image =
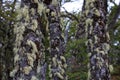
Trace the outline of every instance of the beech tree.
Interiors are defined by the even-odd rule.
[[[120,58],[119,60],[120,44],[120,35],[119,37],[120,30],[120,21],[119,17],[120,13],[120,4],[118,4],[113,0],[84,0],[82,10],[75,11],[71,12],[67,11],[66,7],[62,8],[65,10],[60,10],[64,5],[68,3],[72,4],[80,0],[0,0],[0,80],[88,80],[119,80],[119,74],[120,74],[119,70],[119,66]],[[109,3],[113,3],[113,6],[107,4]],[[114,63],[111,66],[110,63]],[[114,70],[112,69],[114,65]],[[70,8],[72,7],[70,4]],[[109,34],[110,31],[110,36]]]
[[[10,74],[11,77],[13,77],[13,80],[37,80],[42,79],[40,80],[45,80],[45,69],[44,67],[46,66],[44,60],[44,46],[42,42],[43,42],[43,35],[41,31],[41,26],[38,21],[40,15],[41,16],[44,9],[42,1],[34,0],[22,0],[21,3],[20,8],[17,10],[18,14],[17,18],[17,22],[14,27],[14,34],[16,34],[15,42],[14,47],[13,49],[15,54],[14,61],[14,68],[12,72]]]
[[[47,7],[47,14],[49,27],[50,37],[50,57],[49,72],[49,77],[53,80],[67,80],[66,71],[67,63],[66,65],[66,60],[64,56],[65,48],[64,40],[62,36],[62,31],[60,23],[60,4],[58,0],[51,0],[49,1],[45,0],[44,4],[45,3]]]
[[[106,21],[106,13],[104,4],[104,0],[86,0],[85,3],[85,14],[87,18],[85,22],[86,26],[85,24],[87,34],[87,38],[88,40],[86,44],[87,44],[87,48],[89,59],[89,70],[88,77],[89,75],[88,79],[91,80],[110,80],[110,75],[109,64],[108,55],[110,47],[109,42],[110,39],[109,34],[107,28],[110,26],[107,26]]]

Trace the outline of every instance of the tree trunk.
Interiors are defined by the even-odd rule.
[[[65,74],[66,68],[67,66],[65,57],[63,56],[64,54],[65,49],[64,44],[64,40],[62,36],[61,37],[62,33],[60,22],[60,10],[59,1],[57,0],[51,0],[51,2],[48,1],[47,3],[47,0],[44,0],[46,1],[45,3],[47,4],[48,10],[47,8],[48,13],[47,15],[48,15],[49,26],[50,36],[50,49],[51,61],[49,67],[50,72],[49,75],[52,80],[67,80],[66,72]]]
[[[43,35],[41,31],[40,25],[38,21],[39,16],[41,16],[44,9],[44,6],[42,2],[37,0],[29,0],[31,1],[26,0],[22,0],[21,2],[21,6],[18,10],[17,22],[14,28],[14,32],[16,35],[16,37],[14,47],[14,51],[15,55],[14,60],[14,69],[10,74],[13,78],[13,80],[45,80],[45,71],[46,65],[44,59],[45,58],[44,51],[44,47],[42,41],[43,43]]]
[[[110,38],[109,37],[109,33],[107,32],[106,17],[106,9],[104,5],[104,0],[86,0],[85,7],[86,12],[85,13],[87,18],[86,21],[86,25],[85,25],[87,33],[87,40],[88,38],[87,44],[87,48],[90,64],[89,62],[89,67],[88,80],[110,80],[110,74],[109,67],[108,54],[110,46],[109,43]]]

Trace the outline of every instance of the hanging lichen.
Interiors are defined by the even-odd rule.
[[[17,23],[16,24],[14,27],[14,34],[16,34],[15,44],[14,45],[14,49],[13,49],[15,54],[14,61],[14,66],[15,66],[14,70],[10,73],[11,77],[12,77],[16,80],[37,80],[42,79],[40,80],[45,80],[45,73],[41,73],[46,69],[42,68],[43,67],[45,63],[44,57],[44,47],[42,42],[43,38],[44,38],[40,28],[40,25],[38,21],[38,18],[42,15],[44,8],[42,7],[42,9],[39,9],[41,5],[42,6],[44,6],[42,2],[37,0],[28,2],[24,0],[22,2],[23,7],[20,7],[20,9],[18,11]],[[36,5],[40,5],[36,7],[35,7]],[[27,5],[30,4],[32,5]]]
[[[88,60],[90,61],[89,65],[88,80],[110,80],[110,74],[108,58],[108,53],[110,48],[109,43],[110,38],[109,37],[109,33],[105,30],[107,30],[106,27],[107,29],[106,22],[106,17],[105,13],[106,15],[104,8],[104,0],[86,0],[85,7],[87,19],[86,20],[86,26],[85,26],[87,34],[88,41],[87,42],[87,47],[88,55],[90,59]],[[111,68],[112,70],[112,67]]]
[[[64,40],[62,36],[61,30],[60,19],[60,10],[59,1],[57,0],[52,0],[50,3],[48,0],[49,4],[48,6],[47,0],[45,4],[47,4],[47,8],[46,11],[49,23],[50,40],[50,54],[51,58],[49,66],[49,76],[51,80],[67,80],[67,77],[65,71],[66,71],[67,63],[66,65],[66,60],[64,56],[64,47],[65,49],[64,44]]]

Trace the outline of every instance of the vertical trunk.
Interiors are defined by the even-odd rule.
[[[50,72],[49,75],[52,80],[67,80],[67,76],[66,75],[65,70],[67,66],[66,64],[66,60],[64,56],[63,57],[64,53],[64,47],[65,49],[64,44],[64,40],[62,36],[61,36],[62,34],[60,22],[60,10],[59,1],[57,0],[51,0],[51,2],[48,1],[47,3],[47,0],[45,0],[48,8],[47,11],[49,11],[48,14],[49,27],[50,35],[50,47],[51,61],[49,67]]]
[[[31,1],[26,0],[22,0],[21,2],[21,6],[19,10],[18,11],[17,22],[14,28],[14,32],[16,35],[16,37],[14,47],[14,51],[15,55],[14,60],[14,69],[10,74],[14,79],[12,80],[40,80],[45,80],[45,67],[47,65],[43,63],[45,63],[44,58],[44,47],[42,42],[43,38],[43,35],[41,31],[39,22],[38,21],[39,16],[41,16],[44,9],[44,6],[42,2],[37,0],[29,0]]]
[[[86,28],[88,41],[87,41],[89,60],[90,60],[89,67],[89,78],[87,79],[92,80],[110,80],[109,61],[108,63],[108,54],[110,46],[109,45],[109,33],[107,32],[106,17],[106,12],[105,8],[106,9],[104,5],[104,0],[86,0],[85,7],[86,11],[85,13],[87,18],[86,21]]]

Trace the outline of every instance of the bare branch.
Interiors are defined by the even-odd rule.
[[[66,14],[61,14],[61,17],[67,17],[73,20],[76,20],[79,24],[79,19],[77,18],[78,17],[73,14],[69,12],[63,7],[63,9],[64,9]]]

